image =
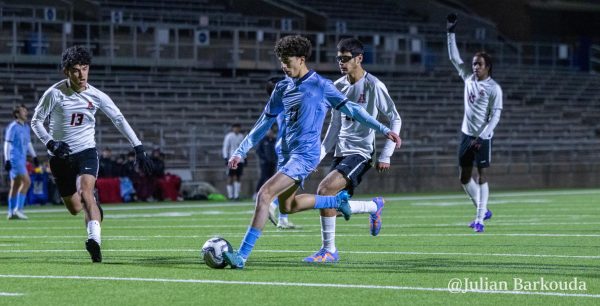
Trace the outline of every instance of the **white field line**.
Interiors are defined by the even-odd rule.
[[[21,293],[14,293],[4,292],[0,292],[0,296],[22,296],[25,294]]]
[[[427,291],[444,292],[449,293],[448,288],[436,288],[424,287],[402,286],[378,285],[352,284],[318,283],[283,282],[245,281],[211,280],[201,279],[177,279],[155,278],[119,277],[85,276],[69,276],[47,275],[7,275],[1,274],[0,278],[50,279],[69,280],[119,281],[126,282],[146,282],[169,283],[184,283],[207,284],[232,285],[263,286],[302,287],[358,289],[410,291]],[[492,294],[523,295],[533,295],[548,296],[571,297],[600,298],[600,294],[569,293],[557,292],[516,291],[469,290],[468,293]]]
[[[377,237],[480,237],[495,236],[518,237],[575,237],[600,238],[600,234],[571,234],[549,233],[487,233],[483,234],[471,233],[452,233],[426,234],[415,233],[411,234],[381,234]],[[181,239],[192,239],[213,237],[216,234],[207,234],[205,235],[151,235],[129,236],[103,236],[103,240],[140,240],[163,239],[170,239],[174,238]],[[85,236],[80,235],[34,235],[30,236],[20,235],[0,235],[0,239],[58,239],[71,238],[78,239]],[[301,234],[296,231],[289,231],[273,230],[262,232],[268,234],[264,237],[314,237],[314,234]],[[363,234],[336,234],[337,237],[356,237],[358,236],[371,237],[369,233]],[[225,233],[218,233],[218,235],[227,236],[242,236],[244,232],[229,232]],[[25,245],[20,243],[18,244],[0,244],[0,246],[8,246]]]
[[[202,224],[202,225],[195,224],[193,225],[164,225],[142,226],[107,226],[111,229],[121,229],[125,230],[130,229],[173,229],[216,228],[247,228],[247,224],[215,225]],[[521,227],[526,226],[566,225],[569,226],[594,225],[600,225],[600,222],[497,222],[491,221],[489,224],[494,227],[499,226],[517,226]],[[415,227],[420,228],[425,226],[430,227],[466,227],[466,222],[457,222],[455,223],[429,224],[420,223],[414,224],[386,224],[385,228],[410,228]],[[69,226],[59,227],[36,226],[32,227],[3,227],[2,230],[73,230],[82,229],[82,226]],[[350,228],[357,227],[362,228],[366,226],[363,224],[338,224],[338,228]],[[307,224],[302,226],[303,228],[314,227],[320,228],[320,224]]]
[[[408,251],[404,252],[400,251],[340,251],[340,253],[347,254],[372,255],[416,255],[439,256],[483,256],[506,257],[522,257],[545,258],[561,258],[584,259],[600,259],[600,255],[572,255],[550,254],[531,254],[509,253],[483,253],[451,252],[416,252]],[[199,249],[103,249],[102,252],[117,253],[121,252],[124,253],[158,253],[165,252],[172,253],[199,252]],[[24,250],[0,250],[0,253],[73,253],[86,252],[82,249],[48,249],[44,250],[40,249]],[[307,254],[312,253],[315,251],[299,250],[253,250],[254,253],[302,253]]]
[[[162,209],[171,210],[181,208],[207,208],[230,207],[240,207],[254,205],[254,202],[223,202],[215,203],[179,204],[166,202],[162,204],[141,205],[137,204],[108,204],[102,206],[105,211],[136,210]],[[584,189],[580,190],[565,190],[526,192],[495,192],[492,197],[494,198],[515,197],[546,196],[575,195],[583,195],[600,194],[600,189]],[[447,195],[419,196],[406,196],[386,197],[387,200],[412,201],[427,201],[436,200],[459,199],[466,199],[466,195],[462,194],[451,194]],[[49,213],[66,212],[65,208],[62,207],[58,208],[51,208],[35,210],[28,210],[27,213]],[[367,200],[370,198],[358,197],[355,200]]]

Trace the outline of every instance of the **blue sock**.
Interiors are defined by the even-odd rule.
[[[315,202],[314,207],[315,209],[328,208],[336,208],[339,206],[337,197],[335,196],[325,196],[315,195]]]
[[[8,201],[8,214],[12,214],[13,210],[17,207],[17,197],[13,196],[14,197],[10,197]]]
[[[25,201],[26,199],[26,195],[21,193],[18,193],[17,196],[17,206],[16,206],[18,210],[22,211],[24,208]]]
[[[246,260],[249,256],[256,242],[260,236],[262,232],[261,230],[251,227],[249,227],[247,232],[243,240],[238,252],[239,255]]]

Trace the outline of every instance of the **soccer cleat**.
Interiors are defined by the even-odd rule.
[[[322,263],[333,262],[337,262],[339,259],[338,251],[337,250],[333,253],[328,251],[324,248],[322,248],[314,254],[303,259],[303,262],[314,263]]]
[[[374,213],[370,214],[370,219],[369,217],[371,235],[376,237],[379,233],[381,229],[382,223],[381,215],[385,204],[385,200],[381,197],[375,197],[377,198],[373,198],[373,203],[374,201],[377,206],[377,211]]]
[[[14,210],[12,215],[13,219],[27,220],[28,218],[23,212],[18,210]]]
[[[10,220],[14,220],[18,219],[16,215],[11,213],[10,212],[7,216],[7,219]]]
[[[277,218],[276,213],[276,211],[277,207],[273,205],[270,204],[269,207],[269,211],[268,216],[269,220],[274,226],[278,226]]]
[[[289,221],[281,221],[277,224],[277,228],[280,229],[296,229],[296,225]]]
[[[96,241],[92,239],[88,239],[85,244],[86,248],[90,255],[92,260],[92,262],[97,263],[102,262],[102,256],[100,246]]]
[[[474,228],[476,223],[476,221],[474,220],[468,225],[470,228]]]
[[[474,231],[477,232],[484,232],[484,226],[485,228],[484,224],[480,223],[475,223],[473,227]]]
[[[483,220],[487,220],[492,218],[493,215],[491,210],[488,209],[486,212],[486,213]]]
[[[341,190],[336,196],[338,203],[337,211],[341,212],[343,215],[345,220],[348,221],[350,218],[352,214],[351,208],[348,201],[349,201],[350,197],[350,196],[346,190]]]
[[[226,263],[233,269],[243,269],[245,265],[245,260],[240,256],[238,252],[234,251],[232,252],[223,252],[223,258]]]

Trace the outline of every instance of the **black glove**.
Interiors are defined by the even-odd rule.
[[[454,33],[457,21],[457,15],[454,13],[450,13],[452,14],[447,15],[447,32],[450,33]]]
[[[4,168],[6,171],[10,171],[12,168],[11,162],[8,160],[6,160],[5,163]]]
[[[58,141],[50,140],[46,145],[46,146],[49,151],[53,153],[53,155],[59,158],[63,159],[69,156],[70,152],[71,151],[68,143],[62,141]]]
[[[39,167],[40,163],[38,158],[37,157],[33,157],[33,164],[35,167]]]
[[[145,151],[143,145],[139,145],[134,147],[134,149],[136,156],[136,165],[140,167],[140,168],[145,174],[149,175],[153,174],[154,166],[150,158],[147,156]]]

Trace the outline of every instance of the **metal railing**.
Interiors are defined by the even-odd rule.
[[[0,23],[0,61],[7,63],[32,63],[57,64],[62,50],[71,45],[79,44],[91,49],[96,64],[130,66],[191,67],[211,69],[254,69],[273,70],[280,66],[272,51],[275,41],[285,35],[294,33],[262,28],[217,27],[200,27],[182,24],[127,22],[116,24],[109,22],[70,22],[48,21],[35,18],[5,17]],[[447,63],[446,39],[445,33],[425,34],[356,32],[351,34],[364,42],[366,49],[365,62],[373,71],[408,71],[433,69],[436,65]],[[493,55],[497,65],[518,65],[573,68],[574,63],[572,59],[573,47],[564,44],[542,43],[508,43],[459,37],[458,42],[462,57],[466,58],[476,51],[485,50]],[[336,70],[334,59],[337,41],[349,35],[332,32],[300,32],[313,41],[313,55],[309,62],[317,69]]]

